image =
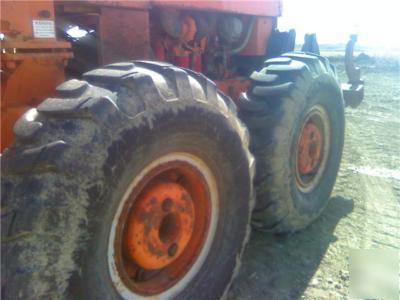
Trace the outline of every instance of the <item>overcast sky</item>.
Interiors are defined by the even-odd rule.
[[[360,45],[373,46],[385,48],[395,48],[400,49],[400,0],[283,0],[283,15],[279,21],[279,28],[283,29],[296,28],[298,35],[298,42],[302,44],[304,33],[309,32],[316,32],[319,43],[338,43],[347,41],[349,34],[358,32]]]

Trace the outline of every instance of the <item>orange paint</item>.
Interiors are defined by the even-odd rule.
[[[170,182],[166,182],[153,185],[143,192],[141,196],[136,200],[127,224],[127,231],[125,235],[125,241],[128,252],[131,257],[137,264],[146,269],[159,269],[164,267],[173,262],[183,251],[187,245],[193,233],[194,221],[194,207],[191,197],[183,187],[178,184]]]
[[[1,32],[5,34],[5,38],[1,45],[1,67],[2,71],[1,92],[1,151],[13,141],[13,134],[12,130],[14,123],[19,116],[31,107],[37,106],[45,98],[53,95],[55,87],[65,80],[64,69],[68,61],[72,56],[69,43],[58,41],[55,37],[36,37],[33,28],[33,21],[55,22],[53,1],[1,1]]]
[[[216,80],[215,82],[218,88],[219,89],[227,95],[231,97],[233,101],[236,101],[239,97],[241,93],[246,91],[250,85],[250,81],[248,79],[242,78],[230,78],[228,79],[220,80]]]

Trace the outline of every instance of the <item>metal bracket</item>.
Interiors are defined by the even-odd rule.
[[[317,55],[320,55],[320,51],[319,46],[317,41],[317,37],[315,33],[311,33],[309,34],[305,34],[304,39],[304,43],[301,49],[302,52],[306,52],[313,53]]]
[[[361,79],[361,72],[360,68],[355,66],[354,61],[354,47],[357,41],[357,35],[351,35],[349,41],[346,46],[345,59],[345,67],[346,73],[348,77],[348,83],[343,83],[341,87],[342,87],[343,95],[345,102],[346,106],[354,108],[358,107],[362,101],[364,97],[364,83]]]

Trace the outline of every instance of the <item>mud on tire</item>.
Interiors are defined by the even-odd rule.
[[[291,232],[298,230],[306,226],[318,216],[326,205],[332,191],[339,167],[342,152],[344,136],[344,107],[341,91],[337,81],[335,69],[326,58],[317,55],[299,52],[290,52],[279,57],[267,60],[263,68],[258,72],[254,72],[251,76],[251,85],[247,93],[241,95],[239,102],[239,115],[249,129],[251,137],[250,148],[256,159],[256,170],[255,184],[257,201],[253,216],[254,226],[280,233]],[[298,152],[298,142],[309,113],[318,108],[325,121],[323,138],[327,141],[323,168],[319,168],[318,178],[311,187],[303,188],[299,183],[297,166]]]
[[[2,155],[2,292],[5,299],[53,299],[64,298],[87,299],[116,299],[121,296],[112,284],[107,263],[107,249],[110,226],[121,198],[136,175],[154,160],[169,153],[182,152],[195,156],[205,163],[215,178],[218,197],[218,224],[208,254],[192,279],[173,293],[181,299],[215,299],[224,295],[239,265],[239,261],[249,232],[248,226],[252,207],[252,175],[254,171],[253,159],[248,150],[248,133],[237,117],[230,99],[217,91],[215,84],[200,74],[185,71],[168,64],[138,61],[133,63],[112,64],[85,74],[82,80],[69,80],[57,88],[58,97],[46,99],[37,109],[29,110],[15,125],[16,142]]]

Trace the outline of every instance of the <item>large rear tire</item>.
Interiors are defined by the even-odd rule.
[[[37,109],[30,110],[15,125],[16,142],[2,156],[2,256],[3,296],[7,299],[54,299],[63,298],[86,299],[127,299],[155,296],[162,298],[197,299],[214,299],[222,297],[226,292],[239,265],[239,261],[249,234],[249,223],[252,206],[252,187],[253,159],[249,152],[247,131],[237,118],[230,99],[217,91],[214,83],[199,74],[185,71],[168,64],[137,61],[133,63],[118,63],[86,73],[83,81],[71,80],[58,87],[59,97],[46,99]]]
[[[250,75],[252,82],[248,92],[239,98],[240,116],[249,129],[251,137],[250,149],[256,158],[257,171],[255,181],[257,200],[253,218],[254,226],[280,233],[293,232],[304,228],[320,214],[328,201],[335,182],[341,159],[344,137],[344,107],[342,95],[336,76],[335,71],[326,58],[312,54],[298,53],[287,53],[280,57],[267,60],[263,69]]]

